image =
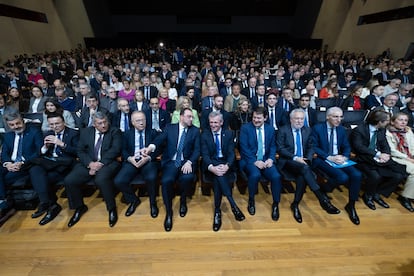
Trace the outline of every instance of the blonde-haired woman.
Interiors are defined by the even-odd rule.
[[[171,120],[171,124],[174,124],[179,122],[180,114],[181,109],[186,108],[192,108],[193,118],[192,124],[197,127],[200,128],[200,121],[198,116],[198,112],[194,109],[192,107],[191,101],[189,97],[185,96],[180,96],[177,101],[176,106],[176,110],[173,112]]]
[[[409,175],[405,183],[402,195],[398,195],[398,199],[402,206],[411,212],[414,212],[414,209],[410,201],[414,199],[414,135],[410,127],[407,126],[408,122],[408,115],[404,113],[398,113],[391,117],[391,122],[387,129],[386,138],[391,150],[391,158],[395,161],[406,166],[406,173]]]

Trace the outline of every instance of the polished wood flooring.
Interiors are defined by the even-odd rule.
[[[132,217],[125,217],[126,204],[118,204],[119,220],[114,228],[109,227],[104,203],[94,195],[84,200],[90,209],[76,226],[70,229],[66,225],[73,212],[68,210],[67,198],[58,199],[64,209],[54,221],[44,227],[37,224],[40,219],[31,219],[31,211],[19,211],[0,228],[0,275],[283,275],[414,275],[414,213],[410,213],[399,204],[394,193],[387,201],[391,206],[390,210],[379,207],[376,211],[369,210],[361,201],[356,204],[361,221],[359,227],[352,224],[343,208],[346,203],[347,192],[334,191],[332,201],[342,212],[337,215],[329,215],[322,210],[313,194],[307,191],[300,206],[304,222],[300,225],[293,219],[289,206],[294,194],[282,194],[281,215],[279,222],[273,222],[270,217],[271,196],[260,190],[256,198],[256,216],[250,216],[247,212],[247,195],[242,195],[235,189],[233,195],[247,218],[242,222],[236,222],[225,198],[223,202],[223,226],[219,232],[212,232],[213,197],[203,196],[199,189],[188,204],[189,212],[185,218],[178,217],[178,197],[174,202],[174,223],[172,232],[164,232],[163,225],[165,210],[159,197],[160,214],[156,219],[150,218],[148,198],[142,198],[142,203]]]

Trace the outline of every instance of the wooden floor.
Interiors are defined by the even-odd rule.
[[[282,194],[280,221],[274,223],[270,217],[271,196],[260,191],[256,198],[256,216],[249,216],[246,210],[247,196],[234,191],[235,198],[246,216],[246,221],[236,223],[225,199],[223,206],[223,226],[219,232],[212,232],[212,197],[202,196],[198,189],[188,205],[189,211],[185,219],[178,216],[178,198],[175,199],[173,232],[164,232],[163,225],[165,211],[159,198],[160,214],[155,220],[150,217],[148,198],[144,198],[134,215],[128,218],[124,216],[126,205],[119,203],[119,221],[113,229],[109,228],[104,203],[94,195],[86,199],[89,210],[77,225],[70,229],[66,225],[72,212],[68,210],[68,199],[59,199],[64,209],[54,221],[43,227],[38,225],[39,219],[31,219],[31,211],[19,211],[0,228],[0,275],[283,275],[414,275],[414,214],[407,211],[399,204],[394,194],[387,201],[391,206],[390,210],[379,208],[375,211],[370,210],[361,201],[356,204],[361,221],[359,226],[353,225],[343,209],[347,196],[346,192],[335,191],[332,195],[334,204],[343,211],[337,215],[329,215],[323,211],[312,193],[306,193],[300,206],[304,222],[300,224],[296,223],[289,208],[293,194]]]

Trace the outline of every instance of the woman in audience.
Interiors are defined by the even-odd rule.
[[[319,98],[322,99],[332,98],[337,97],[339,96],[338,89],[338,83],[336,78],[332,79],[330,79],[324,87],[319,92]]]
[[[164,82],[164,88],[168,90],[168,96],[170,100],[174,100],[176,101],[178,96],[178,92],[177,92],[176,88],[171,87],[171,81],[167,79]]]
[[[414,135],[410,127],[407,126],[408,122],[408,115],[404,113],[398,113],[392,116],[390,125],[388,127],[386,135],[387,141],[391,149],[391,158],[395,161],[406,166],[406,170],[408,177],[405,183],[403,193],[397,197],[402,206],[411,212],[414,212],[414,209],[410,201],[414,199]]]
[[[243,125],[252,121],[251,105],[249,101],[250,100],[244,99],[239,101],[237,110],[233,113],[232,114],[229,125],[231,130],[232,129],[235,133],[236,140],[238,143],[238,141],[240,130],[242,126]]]
[[[46,98],[43,94],[42,90],[39,86],[35,85],[34,85],[31,90],[32,96],[30,99],[29,109],[28,113],[34,113],[43,112],[45,108],[45,102]]]
[[[197,110],[193,109],[192,106],[190,98],[186,96],[180,96],[177,101],[176,108],[177,109],[173,112],[171,120],[171,124],[179,123],[180,113],[183,108],[192,108],[193,118],[192,124],[197,127],[200,128],[200,121],[199,119]]]
[[[11,107],[17,110],[21,113],[25,113],[27,112],[29,108],[29,104],[28,100],[23,98],[20,92],[17,88],[16,88],[13,87],[8,90],[8,94],[6,102],[6,105]]]
[[[316,109],[316,100],[318,96],[318,91],[315,86],[315,83],[314,79],[310,79],[306,85],[306,87],[302,89],[301,94],[301,95],[305,94],[309,94],[311,96],[310,101],[310,107],[313,107],[311,108]]]
[[[75,123],[74,119],[72,115],[69,111],[63,109],[58,101],[54,98],[50,97],[45,100],[45,108],[43,114],[43,119],[41,128],[43,132],[47,132],[47,131],[51,130],[48,124],[47,119],[47,115],[51,113],[57,113],[62,114],[66,126],[74,129],[75,127]]]
[[[158,94],[159,104],[159,108],[165,110],[170,114],[172,114],[174,111],[176,103],[176,101],[174,100],[169,99],[168,90],[164,87],[160,89]]]
[[[186,96],[190,99],[192,104],[192,108],[198,111],[199,113],[201,110],[201,106],[199,96],[198,98],[195,94],[195,90],[194,86],[189,86],[187,87],[186,88]]]
[[[143,93],[141,90],[137,90],[135,93],[135,97],[133,101],[131,102],[130,103],[130,107],[131,111],[142,111],[144,112],[150,108],[148,102],[145,98]]]
[[[347,98],[343,100],[341,107],[343,110],[347,110],[351,108],[353,108],[350,110],[364,110],[365,105],[364,101],[365,100],[360,97],[362,93],[362,87],[361,85],[358,85],[354,86],[350,94]]]
[[[131,84],[131,88],[137,91],[138,89],[139,91],[139,87],[141,87],[143,85],[141,81],[141,78],[139,73],[134,73],[132,77]]]
[[[123,98],[127,100],[130,102],[134,100],[136,90],[131,87],[131,83],[129,80],[125,80],[122,82],[124,88],[122,89],[118,92],[118,96],[119,98]]]
[[[300,91],[296,88],[295,87],[296,85],[294,80],[292,78],[291,81],[290,79],[286,85],[286,87],[292,90],[292,96],[294,100],[298,100],[300,97]]]
[[[202,98],[203,98],[208,95],[208,89],[210,86],[214,86],[217,87],[217,85],[215,81],[210,78],[212,77],[208,77],[208,75],[206,81],[202,83]]]

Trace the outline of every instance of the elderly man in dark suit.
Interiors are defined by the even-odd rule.
[[[123,162],[121,170],[118,173],[114,180],[115,186],[122,192],[125,199],[129,204],[125,214],[127,216],[131,216],[135,211],[141,201],[132,188],[130,182],[140,173],[145,181],[149,196],[150,208],[150,213],[153,218],[157,217],[159,212],[157,205],[156,198],[157,180],[159,165],[156,161],[157,153],[152,153],[147,156],[142,156],[141,150],[153,142],[155,135],[155,130],[152,130],[146,127],[146,121],[145,114],[141,111],[134,111],[131,116],[131,120],[133,128],[124,133],[122,156]]]
[[[197,165],[200,154],[200,132],[198,128],[192,125],[193,114],[191,109],[187,108],[181,110],[180,115],[180,120],[178,124],[169,124],[159,136],[155,139],[153,144],[150,145],[145,149],[144,154],[148,154],[158,148],[163,149],[161,163],[163,174],[161,179],[163,200],[166,210],[166,217],[164,223],[164,227],[166,231],[171,231],[173,223],[173,217],[172,202],[174,195],[174,183],[177,182],[180,188],[180,208],[179,213],[181,217],[185,217],[187,210],[186,197],[189,193],[190,188],[194,182],[197,169]]]
[[[121,155],[122,143],[122,134],[120,130],[110,126],[108,117],[103,113],[98,111],[93,114],[93,125],[81,130],[79,142],[77,150],[79,161],[65,178],[64,183],[68,196],[70,209],[75,209],[74,214],[68,222],[69,227],[74,226],[88,209],[84,202],[81,187],[85,182],[93,178],[96,184],[99,188],[103,196],[109,216],[109,226],[112,227],[116,224],[118,218],[117,214],[114,191],[113,179],[120,166],[116,158]]]
[[[117,103],[118,107],[118,111],[114,112],[112,116],[112,126],[119,128],[122,132],[126,132],[130,129],[132,128],[131,117],[131,112],[129,104],[127,100],[123,98],[118,98]]]
[[[276,156],[275,129],[268,124],[264,124],[267,118],[267,110],[263,107],[258,107],[253,113],[252,122],[243,125],[240,132],[240,151],[241,157],[240,164],[240,168],[246,172],[248,179],[248,189],[249,193],[248,208],[247,208],[250,215],[254,215],[256,210],[254,197],[257,191],[259,179],[263,176],[271,182],[271,187],[273,202],[271,216],[274,221],[279,220],[279,207],[281,188],[281,177],[275,166]]]
[[[346,131],[344,127],[340,125],[343,118],[343,111],[338,107],[332,107],[327,110],[326,117],[326,122],[318,124],[313,127],[313,132],[314,148],[317,155],[313,162],[313,167],[327,175],[328,181],[324,186],[326,191],[330,192],[336,187],[343,184],[348,186],[349,192],[349,200],[345,207],[350,219],[354,224],[359,225],[360,221],[355,208],[355,202],[358,200],[361,183],[361,172],[349,163],[351,148],[348,140]]]
[[[27,164],[32,160],[39,157],[42,144],[42,134],[39,128],[33,127],[29,127],[24,123],[23,119],[19,113],[10,113],[3,116],[4,119],[11,131],[6,133],[5,132],[1,155],[2,166],[0,172],[0,209],[2,210],[2,214],[12,207],[12,203],[6,200],[6,187],[12,184],[17,180],[25,176],[30,175],[31,183],[36,183],[38,171],[35,167],[27,168],[25,164]]]
[[[79,135],[78,131],[64,126],[66,125],[62,114],[52,113],[48,115],[47,120],[51,131],[47,132],[44,138],[41,150],[42,158],[36,160],[37,172],[36,181],[32,183],[35,190],[39,196],[40,202],[38,210],[32,214],[32,218],[36,218],[46,213],[46,215],[40,220],[39,224],[44,225],[50,222],[58,215],[62,208],[57,202],[57,198],[54,185],[58,182],[63,180],[66,175],[70,170],[77,156],[76,150],[79,139]]]
[[[234,148],[235,148],[233,132],[222,128],[224,120],[223,121],[223,116],[220,112],[214,111],[209,114],[209,121],[210,129],[204,131],[201,137],[201,148],[203,164],[203,170],[207,177],[213,181],[214,185],[214,202],[215,208],[213,226],[213,231],[218,231],[220,228],[222,223],[221,216],[221,208],[222,195],[226,196],[231,206],[231,208],[236,220],[241,221],[245,219],[245,217],[238,207],[233,198],[231,190],[231,186],[234,181],[234,167],[235,155]]]
[[[379,195],[389,197],[399,183],[403,181],[405,173],[405,168],[401,165],[393,161],[390,157],[391,151],[386,139],[385,133],[385,129],[390,120],[390,114],[382,110],[373,110],[369,115],[366,121],[353,130],[351,136],[351,142],[353,150],[356,155],[357,167],[367,176],[365,182],[365,192],[362,197],[363,201],[370,209],[375,210],[375,202],[384,208],[389,208],[389,206]]]
[[[305,111],[300,108],[293,110],[290,114],[290,124],[280,128],[277,133],[277,147],[279,155],[279,158],[277,166],[281,171],[283,170],[295,176],[296,184],[296,188],[294,200],[291,206],[294,218],[298,223],[302,223],[302,216],[299,209],[299,204],[302,199],[307,183],[317,197],[322,208],[330,214],[337,214],[340,212],[336,207],[332,205],[330,201],[325,194],[321,192],[320,188],[316,181],[310,166],[312,162],[314,153],[312,138],[312,129],[308,127],[304,126],[305,116]]]

